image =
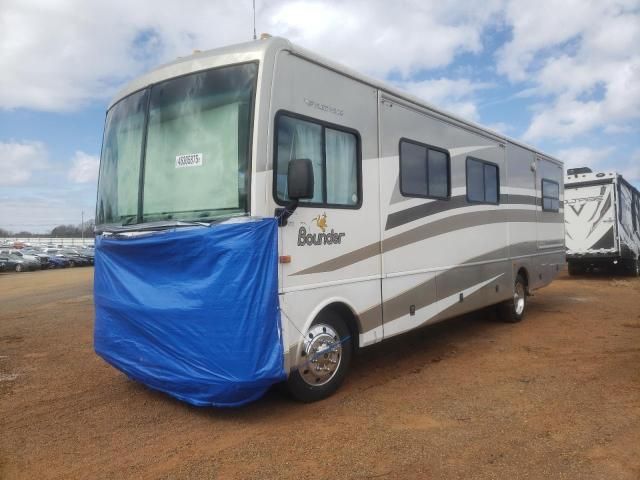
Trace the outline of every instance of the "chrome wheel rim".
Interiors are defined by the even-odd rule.
[[[321,386],[326,384],[331,381],[339,369],[342,358],[342,345],[338,334],[331,326],[324,324],[319,324],[314,326],[307,332],[302,349],[300,365],[298,371],[302,379],[308,384],[314,386]]]
[[[525,299],[526,293],[523,284],[519,282],[515,284],[514,297],[514,304],[515,312],[519,317],[524,312],[525,304]]]

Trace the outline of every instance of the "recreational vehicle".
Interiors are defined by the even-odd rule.
[[[196,405],[236,405],[257,397],[271,384],[284,380],[295,397],[306,402],[324,398],[339,388],[355,351],[411,330],[495,304],[508,322],[520,322],[526,310],[528,294],[552,282],[564,263],[563,168],[561,161],[495,132],[441,110],[405,92],[365,76],[282,39],[273,37],[183,57],[136,79],[117,95],[107,110],[97,201],[96,288],[96,352],[129,376]],[[272,307],[255,300],[274,280],[275,335],[264,333],[271,328]],[[254,247],[233,255],[263,219],[275,227],[256,233]],[[206,396],[200,394],[213,383],[226,385]],[[225,231],[220,240],[193,238]],[[258,254],[273,237],[274,250]],[[264,346],[275,340],[277,352]],[[279,365],[268,375],[266,365]]]
[[[568,169],[565,181],[565,201],[566,242],[568,270],[571,275],[581,274],[592,268],[615,268],[635,276],[640,275],[640,192],[620,175],[613,172],[604,172],[594,173],[588,167]]]

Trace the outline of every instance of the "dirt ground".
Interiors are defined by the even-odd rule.
[[[115,478],[266,478],[317,479],[330,478],[537,479],[640,479],[640,279],[602,276],[574,279],[563,276],[530,299],[528,317],[518,325],[500,324],[486,310],[405,335],[361,352],[344,386],[332,398],[312,405],[297,404],[276,389],[249,407],[231,410],[193,408],[133,382],[98,358],[92,349],[92,268],[0,275],[0,478]]]

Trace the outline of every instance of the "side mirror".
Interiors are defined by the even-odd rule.
[[[288,174],[287,181],[288,195],[291,200],[310,199],[314,197],[314,176],[312,162],[308,159],[294,159],[288,163]]]
[[[288,218],[293,214],[297,207],[300,199],[311,199],[314,195],[314,179],[313,166],[311,160],[307,159],[294,159],[289,162],[288,167],[287,184],[288,196],[290,200],[286,207],[276,209],[275,214],[278,219],[279,226],[283,226],[287,225]]]

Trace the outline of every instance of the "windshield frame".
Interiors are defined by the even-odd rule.
[[[206,221],[198,218],[188,219],[181,219],[177,222],[192,222],[208,224],[239,216],[251,216],[251,187],[253,175],[254,126],[256,115],[255,111],[259,80],[261,74],[260,63],[258,59],[233,63],[192,71],[153,82],[129,93],[111,104],[105,113],[105,117],[100,155],[99,173],[96,191],[96,202],[95,219],[98,220],[98,205],[100,194],[100,185],[102,178],[102,161],[105,144],[105,138],[108,115],[115,107],[128,98],[141,92],[146,91],[142,138],[139,163],[138,196],[136,222],[124,225],[120,222],[104,223],[96,224],[94,228],[95,233],[100,234],[106,231],[118,230],[122,229],[131,230],[141,227],[147,230],[162,227],[146,226],[148,225],[162,222],[143,222],[143,211],[144,187],[148,127],[150,113],[151,89],[155,86],[181,78],[197,74],[238,66],[256,64],[256,71],[253,81],[248,120],[247,162],[245,177],[246,207],[244,212],[217,216]]]

